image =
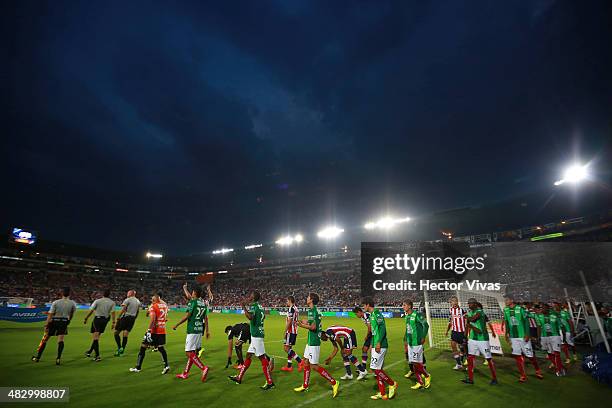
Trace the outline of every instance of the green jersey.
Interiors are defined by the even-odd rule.
[[[482,341],[488,341],[489,337],[486,325],[488,318],[482,309],[478,309],[474,310],[469,310],[467,314],[468,324],[470,328],[469,335],[469,339],[473,340]],[[470,318],[478,314],[480,316],[474,321],[470,321]],[[475,328],[479,330],[478,334],[473,328]]]
[[[380,343],[381,348],[388,348],[388,344],[386,330],[385,320],[383,315],[378,309],[374,309],[370,316],[370,320],[372,336],[372,347],[376,347],[376,345]]]
[[[202,334],[204,330],[204,322],[206,317],[208,313],[208,308],[205,301],[199,298],[190,300],[187,306],[187,312],[190,312],[187,322],[187,334]]]
[[[510,338],[523,338],[529,335],[529,324],[528,313],[523,306],[515,304],[513,307],[506,306],[503,311],[506,330]]]
[[[559,315],[561,323],[561,328],[566,332],[571,332],[571,327],[570,322],[571,318],[570,314],[568,310],[560,310]]]
[[[560,318],[556,312],[551,311],[548,315],[540,314],[536,314],[536,324],[540,327],[541,331],[541,337],[547,337],[560,336]]]
[[[322,329],[321,318],[322,316],[315,305],[307,311],[307,321],[309,325],[315,324],[315,330],[309,330],[307,338],[307,344],[310,346],[320,346],[321,342],[321,335]]]
[[[250,306],[249,311],[252,315],[252,319],[250,321],[250,333],[252,337],[264,338],[264,324],[265,316],[263,308],[256,302],[255,302]]]
[[[423,340],[428,332],[429,326],[424,316],[419,312],[413,310],[410,314],[406,314],[405,317],[406,331],[404,336],[404,340],[408,345],[412,346],[416,346],[421,345]]]

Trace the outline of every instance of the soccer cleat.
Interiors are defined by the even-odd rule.
[[[202,358],[201,357],[204,351],[203,347],[202,349],[199,350],[198,354],[198,358]]]
[[[281,371],[288,372],[293,372],[293,367],[291,367],[283,366],[282,368],[281,366]]]
[[[302,385],[302,386],[295,388],[294,389],[295,392],[304,392],[309,390],[309,388]]]
[[[90,358],[92,353],[90,352],[92,351],[88,351],[84,353],[84,354],[86,358]]]
[[[472,384],[472,385],[474,384],[473,380],[470,380],[469,378],[465,378],[460,381],[466,384]]]
[[[404,375],[404,378],[411,378],[413,374],[414,373],[410,370],[409,372]]]
[[[97,356],[93,358],[92,361],[96,362],[100,362],[102,360],[100,356]]]
[[[176,378],[181,379],[186,379],[188,378],[188,374],[186,373],[180,373],[182,374],[178,374],[174,377]]]
[[[351,380],[353,379],[353,375],[351,374],[345,374],[344,376],[340,377],[340,379],[345,380]]]
[[[170,370],[170,367],[169,366],[165,366],[162,371],[162,375],[163,375],[167,374]]]
[[[490,381],[489,385],[498,385],[498,383],[496,379],[494,379]]]
[[[61,366],[61,362],[60,358],[56,358],[55,364],[59,366],[60,364]]]
[[[275,384],[273,383],[267,383],[260,387],[263,391],[268,390],[275,388]]]
[[[576,354],[574,354],[573,358],[574,362],[578,362],[578,355]]]
[[[572,363],[570,362],[572,362],[570,358],[567,358],[564,362],[564,364],[568,365]]]
[[[119,357],[121,354],[121,349],[118,349],[114,354],[115,357]]]
[[[209,369],[209,367],[208,366],[204,366],[204,369],[202,370],[201,379],[202,382],[205,382],[206,380]]]
[[[427,376],[429,377],[422,377],[424,380],[424,388],[427,389],[430,387],[431,381],[431,375]]]
[[[339,388],[340,383],[338,382],[336,382],[336,383],[332,385],[332,398],[335,398],[337,396]]]
[[[380,392],[376,394],[371,396],[370,398],[374,400],[378,400],[380,399],[384,400],[388,399],[387,395],[381,395],[381,393]]]
[[[523,383],[527,381],[527,377],[522,375],[519,378],[518,382],[521,383]]]
[[[455,364],[454,368],[452,369],[455,370],[463,370],[463,369],[462,365],[458,364]]]
[[[39,362],[40,360],[40,358],[36,356],[32,356],[31,361],[35,362]]]
[[[489,365],[488,360],[485,360],[483,363],[484,366],[488,366]]]
[[[417,390],[423,387],[424,386],[420,384],[422,383],[417,382],[416,384],[411,387],[410,388],[414,390]]]
[[[241,380],[237,378],[239,377],[237,375],[235,376],[228,376],[228,378],[232,381],[237,384],[241,384]]]
[[[366,379],[367,373],[367,371],[365,370],[360,372],[357,378],[357,380],[362,380]]]
[[[398,385],[397,381],[396,383],[395,381],[393,385],[389,385],[388,396],[389,399],[391,399],[395,396]]]
[[[125,349],[123,347],[119,349],[120,353],[120,355],[123,355],[125,353]]]
[[[138,373],[142,370],[139,368],[134,367],[129,369],[130,372],[134,372]]]
[[[303,360],[299,363],[298,364],[298,372],[302,372],[304,367],[304,362]]]
[[[548,369],[555,369],[555,366],[552,362],[548,367]]]
[[[468,364],[468,362],[466,358],[463,362],[463,366],[467,366]]]
[[[538,379],[542,379],[544,378],[542,373],[541,370],[537,370],[535,374],[535,375]]]

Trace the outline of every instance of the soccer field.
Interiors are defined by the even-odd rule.
[[[342,381],[338,397],[332,401],[329,384],[316,373],[312,372],[310,392],[298,394],[292,389],[302,384],[302,372],[284,373],[279,370],[285,362],[282,345],[284,318],[277,316],[266,316],[266,351],[275,358],[276,366],[273,376],[276,388],[267,392],[258,388],[265,382],[258,360],[253,362],[241,385],[230,382],[226,377],[237,371],[231,368],[225,369],[227,344],[224,326],[246,320],[240,315],[214,314],[210,316],[211,338],[204,342],[203,362],[211,367],[206,384],[200,382],[198,368],[192,367],[192,377],[186,380],[175,379],[174,375],[182,371],[186,360],[184,353],[185,326],[168,333],[167,347],[172,373],[161,376],[161,359],[158,353],[148,352],[141,373],[131,373],[127,370],[134,365],[141,338],[145,331],[146,318],[141,314],[131,335],[126,353],[121,357],[114,357],[115,343],[109,326],[99,342],[103,361],[96,363],[83,356],[91,342],[88,325],[83,325],[84,311],[79,311],[70,325],[61,366],[55,366],[56,342],[54,337],[49,342],[40,363],[32,363],[30,358],[41,337],[43,323],[28,324],[0,322],[0,386],[58,386],[70,388],[70,405],[86,407],[105,406],[207,406],[284,407],[349,405],[364,404],[410,404],[417,407],[474,407],[478,406],[521,407],[555,406],[566,407],[603,406],[612,396],[610,389],[597,383],[582,372],[578,366],[572,366],[567,377],[559,378],[548,372],[541,382],[531,375],[527,384],[518,384],[514,361],[507,357],[496,359],[500,385],[488,386],[489,371],[479,358],[473,386],[462,384],[463,373],[453,371],[451,353],[432,350],[426,352],[428,369],[432,376],[431,389],[414,391],[409,388],[415,382],[403,378],[407,366],[403,353],[403,319],[387,319],[390,347],[385,364],[388,374],[400,384],[396,399],[391,401],[370,401],[369,396],[375,393],[375,380],[370,375],[366,381]],[[359,319],[324,317],[324,328],[335,323],[354,327],[358,334],[358,344],[362,343],[365,327]],[[344,374],[342,360],[337,355],[330,365],[330,372],[337,379]],[[305,343],[305,331],[300,331],[295,349],[301,356]],[[182,312],[170,312],[169,327],[182,317]],[[330,344],[323,342],[321,360],[327,357],[332,348]],[[66,405],[48,403],[44,406]],[[534,373],[528,365],[528,374]],[[355,353],[360,359],[360,349]]]

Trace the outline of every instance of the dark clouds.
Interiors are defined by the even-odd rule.
[[[222,244],[237,245],[254,240],[267,241],[286,229],[309,231],[328,218],[353,226],[388,207],[413,214],[502,199],[546,185],[577,145],[586,158],[604,148],[610,132],[612,62],[608,46],[612,31],[604,1],[587,3],[543,1],[525,2],[275,2],[122,3],[20,2],[5,17],[11,42],[7,50],[9,96],[3,141],[3,179],[11,198],[6,204],[5,223],[35,227],[48,238],[138,250],[150,247],[176,252],[207,250]]]

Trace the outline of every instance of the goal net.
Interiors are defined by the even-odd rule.
[[[0,297],[0,307],[25,307],[27,308],[32,307],[33,298],[16,297]]]
[[[460,307],[466,311],[468,310],[467,299],[474,298],[482,304],[484,311],[488,317],[491,324],[498,335],[501,331],[501,326],[503,318],[503,313],[504,301],[503,297],[505,284],[502,287],[499,292],[460,290],[438,291],[424,291],[424,303],[427,319],[430,326],[429,339],[430,347],[442,349],[450,349],[450,330],[448,335],[446,335],[446,330],[448,326],[450,314],[450,298],[454,296],[458,299]],[[501,354],[501,347],[496,347],[498,341],[491,338],[491,348],[492,352]]]

